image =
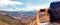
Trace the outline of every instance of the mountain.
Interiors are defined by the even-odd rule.
[[[36,25],[36,15],[37,11],[0,11],[0,25],[2,24],[3,25],[3,24],[6,25],[4,24],[9,25]],[[45,17],[41,17],[41,22],[46,22],[46,18]]]
[[[13,13],[12,11],[8,11],[8,12],[7,11],[0,11],[0,14],[4,16],[3,19],[0,19],[3,20],[2,22],[7,22],[5,21],[7,19],[9,19],[7,21],[12,25],[14,24],[16,25],[15,23],[12,22],[12,23],[10,23],[11,21],[8,21],[9,20],[15,21],[17,23],[18,22],[18,25],[19,25],[19,22],[21,25],[32,25],[33,24],[33,22],[36,19],[36,11],[14,11]],[[3,19],[5,19],[4,21]],[[6,16],[6,19],[5,19]]]
[[[0,13],[0,25],[22,25],[21,22],[19,22],[15,20],[8,16],[2,15]]]
[[[13,15],[15,16],[21,14],[27,14],[32,15],[36,15],[37,11],[35,10],[31,11],[0,11],[1,12]]]

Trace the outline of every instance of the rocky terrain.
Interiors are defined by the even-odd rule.
[[[5,25],[6,24],[6,25],[34,25],[36,21],[36,13],[35,12],[22,12],[22,13],[21,12],[17,14],[17,12],[6,12],[6,11],[0,11],[0,19],[1,19],[1,22],[2,24],[0,24],[0,25]],[[31,13],[33,13],[32,15]],[[27,13],[29,13],[27,14]],[[14,14],[13,14],[14,13]],[[35,14],[35,15],[34,15]]]
[[[6,11],[0,11],[0,21],[1,19],[0,23],[1,21],[2,25],[6,25],[4,24],[9,25],[36,25],[36,11],[28,11],[30,12],[22,11],[24,12],[20,11],[13,12],[9,11],[10,12]],[[41,22],[46,22],[46,18],[45,17],[41,17]]]

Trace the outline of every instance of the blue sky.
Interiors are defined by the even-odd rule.
[[[0,0],[0,6],[1,4],[0,9],[0,10],[7,11],[23,11],[21,10],[26,11],[30,11],[37,10],[45,8],[48,8],[51,2],[56,1],[58,0]]]

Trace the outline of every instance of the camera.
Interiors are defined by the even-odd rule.
[[[41,12],[45,12],[45,9],[40,9]]]

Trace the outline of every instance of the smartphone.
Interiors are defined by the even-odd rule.
[[[46,9],[40,9],[41,15],[39,16],[43,17],[45,13],[44,14],[45,10]]]
[[[45,12],[45,9],[40,9],[41,12]]]

